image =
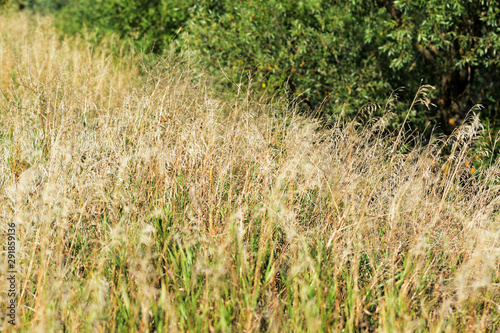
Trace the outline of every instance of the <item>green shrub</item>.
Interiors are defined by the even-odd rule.
[[[349,3],[339,3],[315,0],[301,1],[274,1],[253,0],[244,2],[222,1],[208,1],[212,5],[196,7],[189,25],[189,34],[183,35],[194,50],[201,50],[208,58],[209,65],[213,72],[218,71],[220,66],[227,70],[231,81],[238,81],[243,73],[250,70],[254,73],[260,87],[268,91],[273,91],[287,83],[293,94],[299,95],[306,104],[313,108],[325,102],[324,108],[330,112],[342,109],[345,103],[350,103],[358,107],[366,103],[383,99],[390,94],[392,88],[385,79],[388,74],[376,54],[376,45],[381,43],[379,35],[372,36],[370,40],[366,40],[365,29],[372,29],[371,22],[388,19],[388,14],[382,10],[372,12],[369,6],[353,6]],[[356,109],[345,108],[349,112],[356,112]]]
[[[249,0],[245,1],[213,0],[81,0],[22,0],[26,6],[41,12],[59,10],[57,24],[64,32],[75,33],[85,28],[95,33],[97,37],[112,33],[132,42],[136,48],[160,54],[174,38],[179,46],[198,51],[212,75],[220,78],[222,91],[231,93],[241,80],[246,80],[249,71],[262,91],[272,94],[286,87],[291,97],[302,101],[303,109],[317,110],[320,105],[325,119],[341,113],[353,116],[358,114],[361,107],[370,102],[384,106],[387,94],[405,85],[406,90],[397,94],[404,103],[396,110],[396,125],[404,121],[422,130],[430,125],[439,124],[444,132],[449,133],[464,120],[468,111],[477,103],[486,105],[480,117],[498,129],[496,119],[500,110],[500,41],[499,20],[500,6],[497,0],[459,0],[452,2],[445,0],[407,0],[403,1],[367,0],[334,1],[314,0]],[[429,97],[439,108],[414,108],[411,114],[404,114],[421,84],[430,84],[437,88]]]
[[[105,35],[110,33],[117,34],[120,38],[132,40],[139,48],[147,52],[161,53],[165,46],[169,42],[179,33],[182,26],[189,16],[188,10],[195,0],[172,0],[168,1],[154,0],[141,0],[137,1],[127,0],[102,0],[96,1],[84,0],[82,1],[72,1],[60,11],[57,25],[65,31],[74,33],[80,31],[84,28],[94,32],[99,36]]]
[[[322,107],[327,114],[337,113],[341,110],[354,115],[362,105],[372,101],[383,103],[389,92],[406,85],[408,93],[400,94],[407,107],[421,84],[430,84],[436,87],[434,102],[439,105],[439,111],[421,109],[409,118],[410,122],[422,129],[430,123],[439,123],[448,133],[464,119],[467,112],[477,103],[486,104],[482,119],[494,119],[499,111],[498,103],[500,72],[500,37],[498,24],[499,6],[498,1],[488,0],[475,1],[463,0],[452,2],[442,0],[372,1],[324,1],[320,0],[286,1],[249,0],[245,1],[207,1],[206,6],[197,6],[189,23],[189,34],[185,35],[193,49],[200,50],[208,57],[210,68],[215,72],[221,67],[227,70],[231,80],[238,80],[242,72],[251,70],[263,88],[273,90],[282,86],[284,81],[288,81],[293,93],[301,94],[309,106],[316,107],[330,94],[334,95]],[[346,108],[344,102],[353,106]]]
[[[439,117],[442,123],[449,132],[463,120],[470,109],[476,104],[481,103],[487,108],[482,113],[482,120],[494,120],[499,112],[500,74],[500,32],[499,23],[500,3],[496,0],[462,0],[458,1],[436,0],[408,0],[395,2],[389,9],[391,13],[391,20],[382,22],[382,27],[388,37],[380,48],[382,55],[387,56],[394,77],[413,87],[419,84],[422,79],[436,86],[438,91],[437,102],[440,112]]]

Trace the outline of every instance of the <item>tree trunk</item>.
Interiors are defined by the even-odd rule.
[[[441,75],[441,89],[439,103],[438,102],[441,112],[441,120],[443,125],[443,129],[446,134],[450,134],[456,127],[462,124],[473,105],[471,102],[471,88],[474,72],[474,68],[469,65],[462,69],[452,70]]]

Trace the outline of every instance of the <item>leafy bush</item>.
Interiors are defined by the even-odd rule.
[[[229,1],[212,1],[212,8],[197,6],[189,25],[189,33],[184,36],[193,49],[200,50],[208,56],[212,71],[217,71],[220,66],[229,71],[230,79],[236,82],[244,71],[253,71],[262,88],[270,92],[281,87],[286,82],[293,93],[303,95],[302,99],[313,108],[325,101],[324,110],[340,110],[345,103],[351,103],[358,106],[388,95],[392,88],[384,78],[388,75],[374,52],[381,36],[377,35],[366,41],[365,32],[357,27],[362,26],[369,27],[374,17],[381,17],[376,20],[390,19],[385,11],[370,12],[369,6],[353,6],[349,3],[338,3],[322,1],[275,1],[254,0],[236,3]]]
[[[155,0],[124,1],[118,0],[103,0],[97,1],[86,0],[71,2],[61,10],[57,24],[63,30],[75,33],[85,28],[95,32],[100,36],[114,33],[123,39],[130,39],[140,48],[148,52],[161,53],[165,46],[169,42],[179,33],[182,26],[189,16],[188,10],[194,1],[173,0],[169,1]]]
[[[428,1],[416,0],[395,2],[389,1],[360,1],[336,2],[316,0],[294,1],[273,1],[253,0],[244,2],[212,1],[212,8],[197,7],[190,21],[188,39],[194,49],[202,50],[206,54],[213,69],[221,65],[229,71],[235,81],[242,70],[252,70],[265,89],[281,87],[284,80],[288,78],[293,92],[302,93],[310,106],[318,106],[329,93],[335,95],[323,106],[326,112],[331,113],[339,110],[343,103],[351,103],[354,107],[350,112],[357,112],[357,108],[370,101],[382,102],[390,91],[406,85],[412,93],[424,82],[437,87],[436,95],[441,114],[431,111],[412,116],[413,122],[422,128],[429,122],[441,122],[446,132],[450,132],[476,103],[487,104],[487,117],[494,118],[499,110],[496,98],[499,93],[500,38],[498,24],[499,4],[491,0],[473,1],[463,0],[452,3],[441,0]],[[408,94],[403,100],[411,102],[412,94]]]
[[[500,47],[499,20],[500,4],[495,0],[459,0],[452,2],[445,0],[408,0],[404,1],[372,0],[329,1],[319,0],[270,0],[231,1],[227,0],[124,0],[77,1],[73,0],[28,0],[23,2],[29,7],[39,11],[60,9],[58,23],[61,29],[67,32],[79,32],[85,27],[101,36],[111,33],[132,41],[141,49],[162,53],[168,43],[175,38],[180,47],[185,45],[201,54],[212,74],[221,78],[224,91],[231,91],[235,86],[226,79],[238,84],[250,70],[264,92],[273,93],[288,86],[291,98],[299,98],[307,109],[314,110],[321,105],[325,118],[341,113],[354,115],[368,102],[383,103],[389,93],[403,86],[407,87],[408,93],[398,93],[406,105],[396,110],[402,119],[422,129],[431,124],[440,124],[443,131],[449,133],[464,120],[467,112],[478,102],[486,105],[481,116],[494,128],[500,127],[496,120],[499,111],[500,81]],[[431,84],[437,88],[431,98],[440,108],[415,110],[407,116],[404,112],[412,101],[413,93],[423,84]]]
[[[417,86],[422,78],[439,88],[438,103],[442,122],[450,132],[476,103],[486,104],[487,108],[483,114],[484,118],[493,120],[499,111],[500,53],[500,34],[499,21],[500,3],[495,0],[472,1],[468,0],[455,1],[435,0],[428,1],[416,0],[394,2],[390,9],[392,16],[391,20],[383,22],[383,28],[387,33],[387,38],[381,48],[382,54],[387,55],[390,61],[389,65],[395,75],[399,75],[401,79],[411,86]]]

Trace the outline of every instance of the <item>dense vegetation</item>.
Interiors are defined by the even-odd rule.
[[[272,92],[286,86],[293,96],[300,95],[306,109],[316,110],[319,105],[326,119],[341,112],[354,115],[363,104],[374,102],[382,104],[390,93],[401,87],[407,87],[404,93],[398,93],[407,107],[421,84],[430,84],[437,88],[432,96],[437,108],[415,112],[407,121],[422,130],[427,126],[439,125],[438,129],[448,134],[465,119],[466,115],[475,104],[485,105],[481,118],[484,123],[497,129],[500,89],[500,3],[495,0],[409,0],[405,1],[377,0],[326,1],[318,0],[285,0],[279,1],[257,0],[244,1],[224,0],[156,0],[124,1],[28,0],[20,2],[29,8],[44,12],[58,10],[58,25],[66,32],[78,33],[85,27],[101,36],[112,33],[133,41],[138,49],[149,50],[161,54],[174,39],[180,47],[200,52],[206,68],[210,69],[213,76],[221,77],[226,90],[235,88],[226,78],[236,83],[246,79],[246,74],[250,71],[263,91]]]
[[[25,7],[57,16],[12,11],[0,16],[0,220],[16,224],[18,247],[17,319],[14,327],[0,316],[0,331],[143,332],[244,332],[415,331],[419,332],[494,331],[500,330],[500,164],[486,144],[480,117],[471,115],[448,136],[420,136],[408,131],[407,124],[419,125],[438,117],[431,112],[454,115],[453,106],[464,102],[443,103],[447,73],[472,73],[466,84],[471,99],[482,97],[478,82],[495,83],[496,45],[483,54],[473,50],[488,38],[494,43],[495,11],[484,14],[482,35],[466,48],[477,59],[460,67],[460,58],[443,58],[450,38],[466,31],[450,25],[450,37],[440,31],[441,43],[423,21],[412,26],[405,15],[425,11],[418,3],[360,2],[360,8],[341,3],[250,1],[238,2],[238,10],[223,1],[169,2],[176,9],[162,9],[166,2],[148,1],[147,11],[135,1],[74,2],[23,1]],[[405,77],[417,92],[399,104],[391,88]],[[302,113],[322,103],[323,88],[331,83],[334,91],[317,118]],[[5,225],[0,223],[0,272],[7,272]],[[409,76],[417,70],[445,83],[434,89]],[[420,30],[421,50],[400,36]],[[253,19],[270,24],[278,20],[287,33],[258,24]],[[328,58],[322,42],[334,46],[336,57]],[[358,113],[357,109],[372,97],[381,107],[367,106]],[[255,70],[253,83],[245,82],[247,69]],[[385,34],[380,34],[378,20],[387,22]],[[6,304],[2,293],[0,312],[3,317]],[[305,103],[292,103],[300,92]],[[372,26],[372,36],[358,27]],[[0,273],[0,287],[5,290],[6,280]],[[221,91],[230,79],[230,94]],[[73,36],[61,38],[62,27]],[[150,28],[162,23],[163,33]]]

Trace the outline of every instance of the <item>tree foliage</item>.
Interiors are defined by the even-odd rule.
[[[251,70],[262,91],[273,92],[287,86],[291,97],[303,101],[304,108],[313,110],[321,105],[325,118],[339,113],[356,114],[360,107],[369,102],[383,104],[392,91],[405,86],[405,93],[398,96],[409,104],[422,83],[436,86],[433,102],[439,106],[430,110],[424,109],[415,111],[408,120],[422,128],[429,124],[439,123],[444,132],[449,132],[462,121],[475,103],[485,104],[482,119],[489,120],[493,127],[500,127],[496,119],[499,111],[500,81],[500,63],[499,2],[495,0],[351,0],[347,1],[305,0],[230,0],[102,0],[94,1],[58,0],[60,26],[65,31],[79,31],[85,26],[101,35],[111,32],[133,41],[142,48],[160,53],[174,38],[180,47],[188,44],[190,49],[199,52],[214,75],[237,82]],[[49,0],[26,0],[29,8],[48,7]]]
[[[391,13],[391,20],[383,21],[383,29],[388,37],[379,48],[390,60],[390,68],[397,78],[415,87],[421,78],[438,87],[438,100],[442,123],[450,130],[459,120],[464,119],[467,112],[475,103],[484,103],[491,113],[487,116],[495,118],[498,111],[500,74],[500,38],[499,21],[500,3],[495,0],[465,0],[457,1],[435,0],[426,1],[416,0],[405,1],[387,1],[385,5]]]
[[[313,108],[323,103],[324,109],[330,112],[339,111],[348,103],[358,106],[371,101],[378,96],[388,96],[392,91],[385,78],[385,69],[377,58],[374,47],[381,37],[377,35],[365,43],[365,33],[357,27],[370,25],[370,16],[376,17],[380,20],[389,19],[388,14],[383,11],[371,12],[368,6],[354,6],[348,3],[312,0],[306,1],[277,1],[252,0],[243,2],[213,2],[213,9],[199,6],[193,12],[189,27],[189,33],[184,37],[192,47],[201,51],[209,57],[209,61],[214,71],[220,66],[228,68],[233,80],[238,80],[242,72],[251,71],[256,74],[256,78],[263,89],[270,90],[283,87],[286,82],[293,93],[301,95],[304,102]]]

